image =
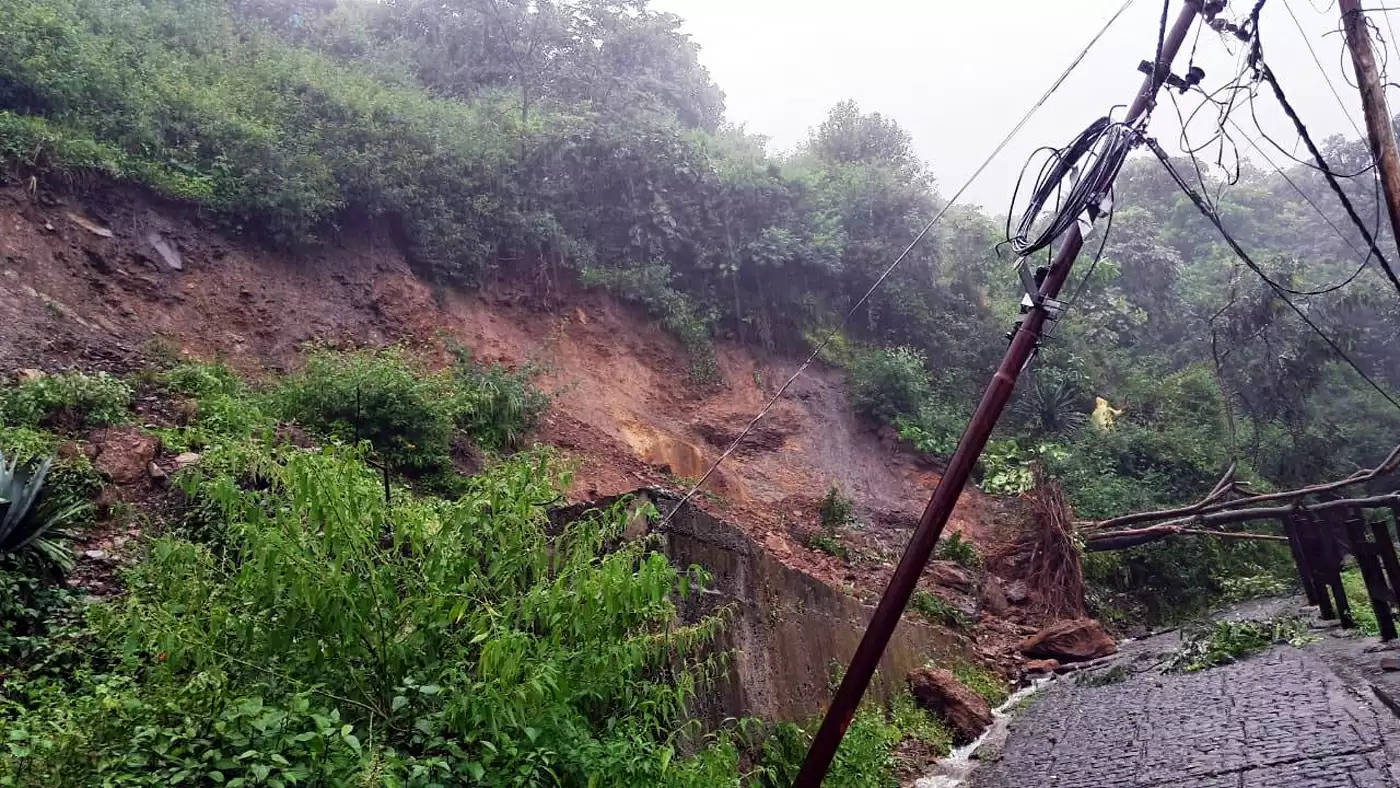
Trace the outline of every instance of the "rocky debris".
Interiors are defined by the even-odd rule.
[[[945,719],[953,730],[953,741],[959,745],[971,742],[990,726],[993,720],[992,712],[986,700],[972,690],[962,685],[951,671],[941,668],[923,668],[911,672],[907,678],[910,691],[919,705]]]
[[[930,564],[928,571],[934,583],[965,593],[970,592],[976,584],[976,579],[970,571],[952,561],[936,560]]]
[[[71,221],[94,235],[103,238],[112,238],[114,234],[111,230],[77,213],[69,211],[66,215]]]
[[[984,577],[979,593],[979,604],[984,611],[993,616],[1004,617],[1010,613],[1010,605],[1004,588],[1000,580],[993,575],[989,574]]]
[[[159,449],[159,438],[132,426],[117,426],[104,428],[94,431],[89,437],[97,452],[94,464],[99,473],[116,484],[134,484],[147,480],[149,469]]]
[[[47,376],[42,370],[31,368],[18,369],[14,376],[15,382],[20,384],[29,383],[39,380]]]
[[[168,480],[168,474],[156,463],[153,461],[148,464],[147,471],[150,478],[158,484],[165,484]]]
[[[173,459],[177,470],[199,462],[201,456],[199,453],[186,451],[179,454]]]
[[[83,551],[83,556],[87,559],[98,562],[110,562],[112,559],[108,552],[98,549],[91,549]]]
[[[56,450],[57,455],[61,458],[71,460],[81,456],[85,457],[90,460],[96,457],[96,448],[89,443],[70,440],[59,444]]]
[[[1081,662],[1112,654],[1117,651],[1117,644],[1102,628],[1096,620],[1088,618],[1078,618],[1053,623],[1021,642],[1020,651],[1029,657],[1058,659],[1062,662]]]
[[[1381,670],[1391,672],[1400,671],[1400,657],[1394,656],[1385,656],[1380,661],[1380,666]]]
[[[162,235],[155,231],[151,231],[146,234],[146,240],[159,256],[166,266],[175,271],[183,271],[183,260],[175,246]]]
[[[1006,584],[1004,590],[1007,601],[1014,605],[1021,605],[1028,601],[1029,597],[1029,593],[1027,585],[1024,580],[1018,579]]]
[[[1025,662],[1023,668],[1026,673],[1048,673],[1053,672],[1060,667],[1060,662],[1056,659],[1035,659]]]

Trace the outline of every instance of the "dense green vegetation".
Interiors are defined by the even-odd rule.
[[[1264,651],[1277,644],[1300,646],[1316,638],[1310,634],[1308,623],[1298,616],[1281,615],[1267,620],[1222,620],[1196,625],[1183,633],[1183,644],[1167,658],[1166,665],[1167,670],[1186,671],[1197,671],[1228,664]]]
[[[124,570],[122,595],[96,600],[59,582],[64,568],[43,551],[0,552],[0,728],[0,785],[330,784],[445,785],[785,785],[806,749],[803,729],[748,720],[706,733],[690,715],[691,702],[727,665],[727,653],[712,647],[729,611],[683,620],[679,607],[709,581],[703,568],[673,566],[650,540],[620,539],[630,517],[626,500],[556,529],[545,514],[569,479],[558,458],[536,447],[509,454],[528,428],[521,415],[546,401],[522,373],[460,361],[439,372],[401,348],[318,353],[295,375],[254,388],[221,365],[187,363],[138,376],[144,392],[182,404],[180,421],[153,428],[169,451],[199,450],[199,459],[173,477],[176,506],[140,512],[150,533],[141,560]],[[948,728],[904,695],[863,709],[833,771],[833,786],[896,785],[896,744],[915,737],[935,753],[948,751]],[[59,398],[70,417],[41,428],[0,424],[0,445],[36,458],[85,435],[94,421],[129,421],[130,380],[73,373],[55,385],[45,377],[0,389],[0,403],[40,401],[52,390],[127,391],[120,408],[101,397]],[[446,457],[461,447],[425,443],[423,423],[468,437],[489,459],[477,476],[455,476]],[[80,450],[54,489],[58,501],[87,501],[100,487]],[[421,486],[424,456],[455,482]],[[996,679],[969,665],[959,668],[985,689]]]
[[[714,336],[793,351],[835,323],[941,202],[931,174],[894,121],[841,102],[790,155],[770,157],[759,138],[723,124],[723,101],[675,19],[636,0],[617,3],[459,0],[325,3],[193,0],[0,0],[0,153],[14,171],[46,183],[115,177],[201,206],[228,226],[286,246],[315,243],[343,223],[376,218],[391,227],[425,274],[462,285],[512,275],[552,285],[569,272],[644,306],[680,339],[699,381],[715,381]],[[1080,517],[1095,518],[1199,497],[1232,459],[1257,486],[1285,486],[1343,473],[1375,461],[1400,433],[1400,416],[1359,382],[1253,275],[1242,269],[1152,160],[1130,160],[1116,191],[1118,210],[1103,260],[1032,370],[980,470],[984,490],[1013,495],[1031,483],[1026,463],[1039,460],[1061,479]],[[997,222],[977,210],[958,207],[858,313],[829,359],[849,371],[855,406],[928,454],[949,453],[1015,311],[1016,287],[996,252]],[[486,403],[430,402],[434,380],[375,377],[406,411],[384,410],[360,426],[365,386],[338,370],[312,370],[326,379],[290,384],[282,399],[316,427],[372,441],[378,460],[427,474],[441,468],[446,435],[492,406],[531,412],[502,377]],[[1171,617],[1226,593],[1224,577],[1268,571],[1281,557],[1273,547],[1177,541],[1095,559],[1089,575],[1104,602],[1129,606],[1132,616]],[[1354,265],[1354,254],[1282,179],[1246,165],[1220,198],[1226,222],[1278,279],[1302,289],[1338,280]],[[1394,338],[1400,303],[1370,270],[1349,287],[1305,300],[1309,314],[1391,390],[1400,387],[1400,358]],[[1360,169],[1364,144],[1337,139],[1325,147],[1338,169]],[[55,391],[5,417],[32,424],[71,393]],[[1332,205],[1319,173],[1299,166],[1290,174],[1309,199]],[[1111,431],[1085,425],[1096,395],[1124,411]],[[400,446],[374,431],[415,414],[428,416]],[[1375,195],[1358,182],[1353,197],[1368,215]],[[516,433],[508,426],[493,445],[508,446]]]

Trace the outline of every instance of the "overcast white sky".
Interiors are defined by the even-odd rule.
[[[921,155],[931,166],[945,196],[954,191],[1119,6],[1123,0],[771,0],[653,0],[652,7],[677,13],[701,48],[700,58],[725,93],[728,118],[770,138],[774,152],[800,143],[833,103],[846,98],[896,119],[912,136]],[[1061,145],[1110,107],[1131,100],[1142,78],[1135,67],[1154,53],[1162,0],[1136,0],[1038,115],[968,192],[967,200],[1001,213],[1020,169],[1031,150],[1043,144]],[[1316,138],[1353,130],[1310,55],[1288,10],[1296,14],[1357,124],[1362,118],[1357,92],[1342,80],[1343,39],[1335,33],[1339,18],[1333,0],[1270,0],[1261,19],[1266,58]],[[1235,59],[1216,34],[1207,29],[1200,35],[1195,62],[1206,70],[1205,86],[1219,86],[1235,74]],[[1175,153],[1178,124],[1169,103],[1162,103],[1153,119],[1152,130]],[[1297,139],[1280,113],[1270,113],[1262,121],[1271,134],[1289,146]],[[1251,2],[1234,0],[1227,17],[1247,12]],[[1384,37],[1391,38],[1383,13],[1371,12]],[[1174,71],[1183,73],[1191,38]],[[1181,99],[1184,110],[1200,102],[1189,95]],[[1265,89],[1260,108],[1274,102]],[[1173,19],[1183,0],[1171,0]]]

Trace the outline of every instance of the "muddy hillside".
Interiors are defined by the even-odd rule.
[[[555,396],[535,439],[561,447],[579,462],[569,497],[583,502],[649,485],[684,487],[698,478],[795,367],[796,361],[727,341],[717,347],[722,383],[698,386],[690,381],[684,351],[644,313],[605,294],[560,281],[545,298],[536,283],[496,280],[477,291],[431,285],[414,272],[391,232],[372,223],[345,228],[329,243],[288,253],[219,232],[192,210],[115,186],[40,195],[12,185],[0,192],[0,313],[12,340],[0,347],[0,367],[133,371],[162,353],[225,361],[250,376],[294,369],[304,349],[316,345],[351,347],[404,343],[446,359],[448,346],[464,346],[479,360],[540,367],[540,385]],[[938,476],[937,467],[851,411],[839,372],[818,365],[808,371],[713,478],[700,502],[742,526],[778,560],[840,584],[853,584],[866,592],[878,587],[888,557],[897,553]],[[872,559],[850,565],[807,547],[804,539],[817,525],[816,504],[833,483],[854,500],[865,528],[853,535]],[[949,527],[979,545],[991,540],[1005,508],[975,490],[967,491]]]

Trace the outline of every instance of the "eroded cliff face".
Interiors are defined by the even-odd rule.
[[[478,359],[542,367],[541,385],[556,397],[535,439],[559,446],[579,464],[569,498],[582,502],[648,485],[682,486],[700,475],[797,364],[736,343],[719,342],[720,384],[699,388],[687,379],[688,360],[675,342],[635,308],[567,283],[563,274],[547,283],[494,279],[477,291],[432,286],[415,273],[389,231],[372,223],[344,228],[333,243],[286,253],[218,231],[193,209],[150,198],[137,190],[106,185],[77,193],[54,194],[0,187],[0,318],[8,333],[0,348],[0,369],[135,369],[168,352],[223,359],[250,375],[295,367],[305,346],[316,343],[349,346],[404,342],[446,362],[451,345],[466,346]],[[839,372],[815,367],[798,380],[750,438],[723,466],[698,504],[729,517],[771,560],[867,596],[878,592],[938,473],[852,414]],[[846,562],[807,548],[803,538],[816,528],[815,503],[833,483],[854,499],[865,527],[849,535],[859,558]],[[949,527],[982,544],[993,540],[1001,507],[969,488]]]

